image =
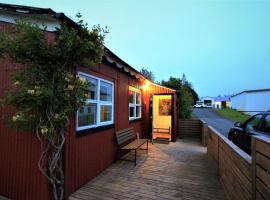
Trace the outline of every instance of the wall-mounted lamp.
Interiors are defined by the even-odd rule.
[[[149,89],[150,83],[150,82],[146,80],[144,83],[144,85],[142,87],[143,90],[145,91]]]

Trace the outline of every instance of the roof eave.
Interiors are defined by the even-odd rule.
[[[73,27],[78,28],[78,26],[76,22],[75,22],[64,14],[65,13],[59,12],[59,13],[49,8],[42,8],[26,6],[9,4],[0,3],[0,9],[4,10],[9,11],[27,14],[46,14],[60,20],[60,21],[65,22],[69,25]],[[105,53],[104,58],[110,63],[114,65],[120,69],[122,69],[131,76],[141,80],[147,80],[153,84],[155,84],[153,82],[149,80],[140,73],[139,71],[132,67],[120,58],[109,49],[105,46]],[[158,86],[162,87],[175,91],[175,90],[160,85]]]

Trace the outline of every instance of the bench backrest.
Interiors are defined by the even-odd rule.
[[[116,139],[119,146],[122,146],[126,144],[131,141],[135,140],[135,137],[134,130],[131,126],[131,128],[124,129],[116,132]]]

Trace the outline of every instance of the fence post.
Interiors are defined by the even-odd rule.
[[[201,134],[202,140],[202,144],[203,146],[207,146],[208,134],[208,126],[206,122],[202,120],[201,119],[202,127],[201,125],[201,130],[202,136]]]
[[[251,152],[252,150],[251,154],[252,168],[252,199],[255,200],[256,198],[256,138],[252,136],[252,141]]]
[[[270,199],[270,146],[270,138],[262,136],[253,136],[252,139],[252,199],[262,199],[266,200]]]

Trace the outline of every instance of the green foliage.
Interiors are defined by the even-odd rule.
[[[166,87],[171,88],[177,91],[180,91],[182,87],[182,83],[180,78],[170,77],[168,81],[164,81],[164,80],[161,81],[161,85],[165,86]]]
[[[140,72],[143,76],[149,80],[151,80],[153,83],[155,81],[155,77],[152,71],[147,70],[146,68],[142,68],[140,71]]]
[[[187,87],[183,86],[180,91],[180,96],[179,115],[180,119],[190,119],[191,117],[192,112],[193,98]]]
[[[198,96],[194,89],[193,88],[191,83],[187,81],[184,74],[183,75],[182,79],[173,77],[170,77],[168,81],[164,81],[164,80],[161,81],[161,85],[174,89],[178,92],[179,102],[179,117],[182,119],[186,119],[191,118],[192,109],[192,105],[198,100]]]
[[[192,96],[192,102],[194,106],[196,103],[199,99],[199,97],[197,93],[191,85],[189,85],[191,86],[187,88],[188,90]]]
[[[192,99],[193,104],[197,103],[195,102],[199,100],[198,94],[197,94],[192,85],[192,83],[188,82],[184,73],[183,73],[181,81],[183,87],[184,86],[185,86],[187,90],[192,96],[193,101]]]
[[[58,200],[63,199],[64,191],[64,178],[62,154],[65,141],[65,134],[68,123],[69,114],[76,112],[80,106],[84,105],[87,97],[87,90],[89,83],[84,79],[76,76],[76,70],[78,66],[90,66],[101,62],[104,49],[104,38],[108,30],[95,26],[89,31],[86,24],[80,19],[74,26],[75,28],[69,27],[65,24],[62,24],[60,29],[58,29],[53,40],[49,39],[47,34],[38,26],[26,21],[17,21],[16,26],[9,31],[0,34],[0,57],[8,57],[16,63],[21,65],[22,69],[16,72],[13,77],[14,85],[7,94],[3,102],[8,106],[14,107],[16,112],[10,119],[10,124],[16,128],[30,130],[36,133],[44,147],[38,164],[39,168],[50,184],[53,192],[53,198]]]
[[[40,134],[45,137],[49,137],[66,126],[69,114],[77,110],[80,106],[84,104],[86,98],[85,91],[89,84],[83,79],[76,76],[76,67],[80,65],[89,66],[100,62],[104,51],[104,37],[107,31],[102,29],[98,26],[93,27],[90,32],[82,21],[78,21],[78,27],[75,29],[62,24],[61,28],[57,31],[54,41],[48,41],[46,34],[38,26],[26,21],[18,21],[15,27],[9,31],[0,35],[0,45],[1,49],[0,56],[8,56],[15,62],[22,65],[24,68],[13,76],[14,83],[14,87],[7,95],[5,99],[5,104],[16,108],[16,114],[11,118],[10,123],[18,128],[29,129],[34,129]]]

